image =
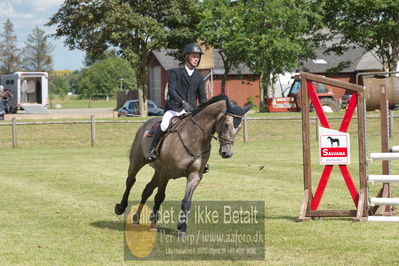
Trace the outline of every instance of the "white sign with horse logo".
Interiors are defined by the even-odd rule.
[[[346,133],[331,129],[322,127],[319,127],[319,135],[320,165],[343,165],[350,164],[350,138],[349,133]]]

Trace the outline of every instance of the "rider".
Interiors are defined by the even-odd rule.
[[[199,45],[195,43],[191,43],[186,46],[183,52],[183,56],[185,60],[185,65],[181,67],[175,68],[168,71],[169,80],[168,83],[168,96],[165,111],[166,111],[162,118],[161,125],[156,131],[153,137],[149,152],[147,156],[147,161],[154,161],[158,156],[156,147],[159,141],[168,127],[172,117],[192,112],[196,106],[198,100],[200,104],[207,101],[207,97],[205,91],[204,79],[200,72],[195,69],[199,65],[203,52]]]

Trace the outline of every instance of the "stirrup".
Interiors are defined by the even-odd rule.
[[[209,172],[210,169],[209,164],[206,164],[203,170],[203,172],[204,174]]]
[[[151,162],[156,160],[158,157],[158,153],[156,148],[154,148],[150,150],[147,156],[147,160]]]

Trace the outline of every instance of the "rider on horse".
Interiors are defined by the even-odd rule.
[[[192,112],[196,106],[198,100],[200,104],[207,101],[207,97],[205,91],[204,79],[200,72],[195,69],[199,65],[203,52],[199,45],[192,43],[186,46],[183,52],[183,56],[185,60],[185,65],[181,67],[172,69],[168,71],[169,80],[168,83],[168,94],[165,114],[163,115],[160,127],[156,129],[156,131],[153,137],[149,152],[146,159],[151,162],[157,159],[158,156],[157,151],[157,144],[164,134],[168,127],[171,119],[175,116],[179,116],[186,113]]]

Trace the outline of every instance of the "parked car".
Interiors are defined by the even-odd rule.
[[[139,115],[138,104],[139,106],[138,100],[129,100],[124,103],[124,104],[118,111],[118,117],[125,116],[129,117],[133,116],[137,116]],[[157,106],[153,101],[149,100],[147,100],[148,114],[150,116],[161,116],[164,114],[164,110],[158,107]]]

